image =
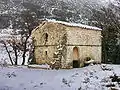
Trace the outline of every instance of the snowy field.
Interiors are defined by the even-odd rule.
[[[5,67],[0,67],[0,90],[114,90],[112,89],[109,88],[116,88],[115,90],[120,90],[119,85],[119,81],[117,81],[111,82],[113,81],[111,77],[115,75],[120,76],[120,66],[118,65],[93,65],[95,66],[90,66],[82,68],[77,69],[65,70],[66,69],[58,70],[48,70],[34,69],[30,69],[26,67]],[[117,76],[118,80],[120,79]]]

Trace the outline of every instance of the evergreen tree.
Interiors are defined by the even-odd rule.
[[[108,7],[104,7],[100,9],[102,10],[98,10],[100,11],[93,9],[92,12],[93,10],[93,14],[92,21],[98,21],[96,22],[92,22],[93,24],[98,26],[103,29],[102,32],[102,37],[103,35],[102,42],[102,59],[104,60],[101,60],[105,63],[109,63],[120,64],[120,9],[119,11],[120,7],[120,6],[112,3],[110,3]],[[119,2],[120,4],[120,1],[116,1]]]

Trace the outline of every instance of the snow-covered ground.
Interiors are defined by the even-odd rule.
[[[95,66],[90,66],[82,68],[66,70],[65,69],[59,70],[50,70],[34,69],[30,69],[26,67],[0,67],[0,90],[113,90],[111,89],[110,89],[109,85],[115,85],[115,88],[119,88],[117,89],[120,90],[119,85],[117,82],[112,82],[110,78],[110,76],[114,76],[115,74],[118,76],[120,76],[120,66],[118,65],[93,65]],[[107,86],[109,87],[106,87]]]

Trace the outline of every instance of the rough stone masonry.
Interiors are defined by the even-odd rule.
[[[96,61],[97,62],[101,63],[101,29],[94,27],[83,25],[67,23],[68,22],[55,21],[49,20],[51,21],[43,21],[39,26],[34,29],[32,33],[32,37],[34,41],[35,50],[34,51],[35,60],[37,64],[45,64],[45,63],[49,64],[53,64],[56,62],[58,62],[60,66],[60,68],[74,68],[81,67],[86,60],[87,59],[89,58]]]

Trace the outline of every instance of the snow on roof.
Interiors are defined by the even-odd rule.
[[[100,28],[91,26],[85,25],[78,23],[70,23],[62,21],[57,21],[54,19],[46,19],[46,21],[50,22],[63,24],[68,26],[72,26],[84,28],[88,29],[97,30],[103,30]]]

